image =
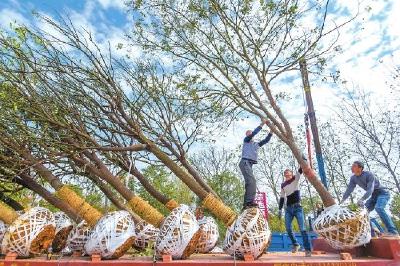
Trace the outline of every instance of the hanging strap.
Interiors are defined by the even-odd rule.
[[[307,145],[308,159],[309,165],[312,169],[313,168],[312,157],[311,135],[311,131],[309,125],[309,118],[307,113],[305,113],[305,117],[304,118],[306,134]]]

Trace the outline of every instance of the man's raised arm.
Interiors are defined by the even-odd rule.
[[[266,138],[259,142],[259,145],[260,147],[268,143],[270,140],[273,134],[270,132],[267,136]]]
[[[255,128],[249,136],[247,136],[244,138],[244,142],[250,142],[253,137],[258,133],[260,132],[262,128],[265,123],[265,122],[263,119],[262,122],[259,126]]]

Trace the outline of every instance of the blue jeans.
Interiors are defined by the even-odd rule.
[[[380,224],[378,222],[376,218],[370,218],[371,230],[371,234],[374,238],[375,234],[376,236],[375,232],[374,228],[375,228],[381,233],[385,232],[384,231],[384,230]]]
[[[292,222],[295,217],[302,235],[304,245],[304,249],[307,251],[311,251],[311,248],[307,232],[305,227],[303,209],[300,204],[293,204],[295,205],[290,205],[286,207],[285,212],[285,224],[288,235],[291,240],[293,245],[295,246],[299,246],[299,244],[294,236],[292,229]]]
[[[398,234],[398,232],[391,218],[386,211],[385,208],[388,203],[390,199],[390,195],[388,191],[384,190],[375,190],[372,194],[372,195],[367,201],[365,205],[368,210],[368,211],[372,211],[375,209],[389,233],[394,234]]]

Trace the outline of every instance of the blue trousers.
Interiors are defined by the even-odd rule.
[[[387,229],[389,233],[394,234],[398,234],[398,232],[391,218],[388,214],[385,209],[390,199],[390,195],[388,191],[384,190],[382,190],[376,191],[378,190],[374,191],[372,195],[367,201],[365,205],[368,210],[369,211],[373,211],[375,208],[375,210],[381,219],[383,223]]]
[[[292,222],[295,217],[302,235],[304,245],[304,249],[307,251],[311,251],[311,247],[307,232],[305,226],[303,209],[300,204],[293,204],[295,205],[290,205],[286,207],[285,212],[285,224],[288,235],[291,240],[293,245],[295,246],[299,246],[298,242],[294,236],[292,229]]]

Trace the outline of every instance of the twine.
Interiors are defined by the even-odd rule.
[[[187,205],[182,204],[177,208],[176,208],[167,216],[163,222],[156,240],[155,247],[156,258],[160,258],[165,254],[171,255],[172,259],[183,259],[191,254],[194,250],[199,236],[198,232],[199,226],[195,217]]]
[[[73,228],[73,224],[71,220],[65,213],[61,212],[55,212],[54,215],[55,223],[56,227],[55,232],[55,237],[52,243],[52,251],[54,252],[58,252],[62,251],[65,247],[67,243],[67,239],[69,234]]]
[[[128,204],[131,206],[132,210],[146,221],[151,224],[158,228],[161,224],[164,219],[164,216],[153,207],[148,202],[137,196],[133,196],[129,201]]]
[[[222,201],[214,196],[211,192],[204,198],[203,202],[203,206],[209,210],[217,217],[223,221],[226,226],[231,226],[229,225],[233,224],[237,217],[236,213],[231,209],[228,206],[224,205]]]
[[[170,199],[165,205],[166,209],[167,208],[171,211],[180,205],[173,199]]]
[[[10,224],[18,218],[18,214],[10,207],[4,203],[0,201],[0,220],[4,221],[6,224]]]
[[[259,208],[251,208],[243,211],[237,219],[235,223],[228,227],[223,246],[223,250],[228,254],[237,258],[243,259],[246,254],[251,254],[255,258],[259,258],[268,246],[271,238],[271,233],[268,224]]]
[[[219,235],[218,226],[214,219],[211,217],[204,217],[204,218],[198,221],[200,227],[199,231],[200,233],[200,237],[197,244],[196,251],[198,253],[209,253],[216,245],[218,241]]]
[[[157,237],[159,233],[159,229],[154,227],[154,226],[144,221],[141,222],[137,223],[136,222],[135,227],[136,238],[133,246],[138,250],[142,250],[148,247],[150,243],[151,242],[155,242]]]
[[[33,254],[38,254],[47,249],[54,237],[55,233],[55,223],[53,214],[47,209],[40,207],[35,207],[18,217],[8,228],[2,242],[2,250],[3,254],[7,254],[9,252],[14,252],[21,257],[27,257]]]
[[[133,219],[129,212],[125,211],[115,211],[107,214],[101,218],[93,229],[85,245],[85,250],[88,255],[98,254],[105,259],[115,259],[121,257],[132,245],[136,236],[135,233],[135,224]]]
[[[86,221],[83,221],[76,226],[75,226],[68,236],[67,243],[68,248],[73,252],[80,252],[84,251],[84,246],[88,239],[91,232],[91,228],[89,226]]]
[[[349,249],[369,243],[371,237],[370,224],[367,210],[364,209],[359,212],[353,212],[347,208],[336,205],[334,205],[326,209],[318,216],[313,225],[315,231],[329,243],[334,249]]]
[[[75,210],[76,210],[81,217],[91,226],[93,227],[101,217],[102,215],[99,211],[87,203],[84,199],[71,189],[67,186],[64,186],[55,193],[58,197],[66,202]]]
[[[0,221],[0,243],[1,245],[4,236],[6,232],[7,228],[6,224],[1,220]]]

